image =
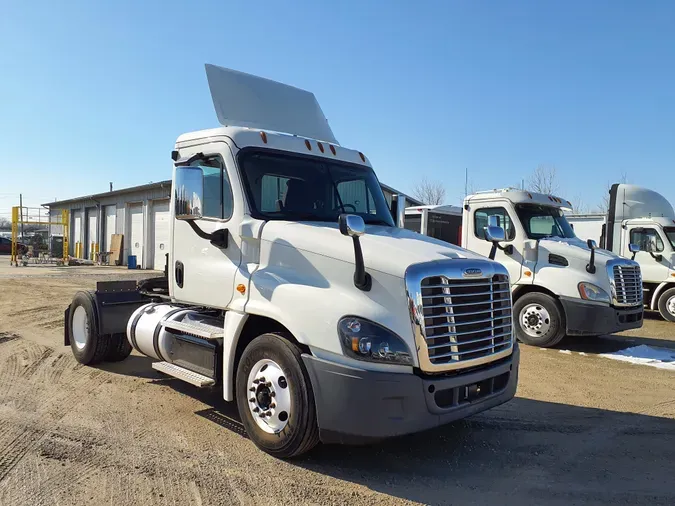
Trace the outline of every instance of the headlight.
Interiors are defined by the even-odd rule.
[[[583,283],[579,283],[578,288],[581,298],[587,300],[599,302],[604,302],[609,303],[610,299],[609,295],[602,289],[594,284],[582,282]]]
[[[412,365],[412,356],[405,342],[398,336],[389,330],[377,324],[358,317],[349,316],[341,319],[338,325],[338,329],[341,346],[347,356],[360,360],[373,362]]]

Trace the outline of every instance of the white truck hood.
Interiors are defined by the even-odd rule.
[[[466,258],[473,259],[484,259],[485,257],[445,242],[404,229],[392,227],[368,225],[365,234],[360,239],[366,270],[374,270],[402,278],[410,265],[429,261]],[[341,234],[336,223],[269,221],[264,226],[261,239],[316,254],[347,262],[354,264],[354,248],[352,239]]]
[[[590,258],[590,249],[584,240],[577,238],[561,238],[553,237],[551,238],[543,239],[539,241],[539,247],[551,253],[558,254],[567,257],[588,261]],[[609,260],[621,258],[608,250],[600,249],[595,249],[595,261],[596,265],[605,265]]]

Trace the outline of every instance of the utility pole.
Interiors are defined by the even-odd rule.
[[[24,239],[24,234],[23,211],[22,198],[22,194],[20,194],[20,212],[21,230],[21,234],[22,242]]]

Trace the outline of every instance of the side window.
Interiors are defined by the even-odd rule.
[[[504,228],[506,240],[511,242],[515,237],[515,228],[509,215],[503,207],[496,207],[494,208],[485,208],[479,209],[474,212],[474,229],[476,237],[481,239],[485,239],[485,229],[488,225],[488,220],[490,216],[497,216],[499,225]]]
[[[652,252],[662,252],[664,249],[664,244],[659,234],[655,229],[649,228],[645,228],[643,229],[632,229],[630,233],[630,242],[639,245],[641,251]]]
[[[346,211],[362,214],[376,214],[376,209],[372,195],[366,185],[366,181],[362,179],[348,181],[342,181],[337,183],[337,192],[342,203],[346,207]],[[340,202],[335,202],[334,207],[338,207]]]
[[[200,160],[192,164],[201,168],[204,176],[204,201],[202,204],[202,216],[207,217],[221,219],[227,219],[231,218],[233,210],[233,198],[231,186],[227,172],[222,161],[219,157],[211,157],[204,160]]]

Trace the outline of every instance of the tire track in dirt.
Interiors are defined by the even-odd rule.
[[[0,439],[0,484],[16,464],[34,447],[44,434],[44,431],[29,427],[23,427],[5,432],[4,442]]]

